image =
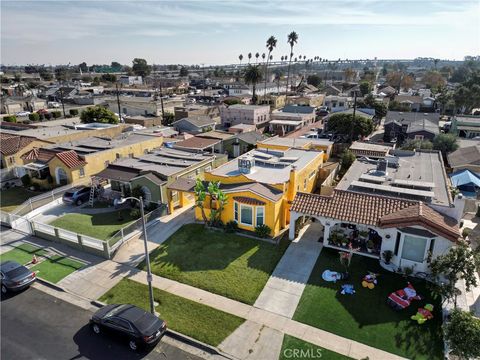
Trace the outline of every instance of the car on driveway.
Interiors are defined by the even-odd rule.
[[[128,304],[111,304],[103,307],[96,312],[90,320],[90,326],[95,334],[105,333],[110,334],[127,342],[130,349],[134,351],[142,347],[155,346],[167,330],[167,325],[165,321],[150,313],[136,306]]]
[[[50,112],[46,109],[39,109],[37,112],[38,114],[43,115],[47,114]]]
[[[90,196],[90,191],[91,187],[81,186],[80,187],[76,187],[69,190],[65,192],[62,199],[64,203],[70,204],[81,205],[89,200]]]
[[[26,288],[32,284],[36,279],[36,274],[28,269],[28,268],[14,261],[5,261],[0,264],[0,270],[1,292],[5,294],[10,291],[20,291]]]

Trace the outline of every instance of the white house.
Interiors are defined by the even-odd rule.
[[[383,266],[393,271],[398,269],[411,268],[416,272],[429,272],[429,262],[436,257],[446,253],[460,239],[460,232],[456,220],[440,213],[421,201],[401,199],[397,198],[339,190],[335,190],[331,196],[327,196],[305,193],[297,193],[290,208],[290,223],[289,236],[292,241],[295,237],[295,227],[299,218],[311,218],[320,223],[323,227],[322,241],[324,246],[346,251],[352,246],[356,254],[367,256],[382,260],[382,254],[389,249],[394,254],[389,265],[382,261]]]

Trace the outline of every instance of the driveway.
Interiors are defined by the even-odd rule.
[[[317,222],[313,222],[302,229],[300,235],[290,245],[272,274],[263,290],[255,302],[254,306],[291,319],[293,316],[307,282],[322,248],[322,244],[318,242],[323,230],[322,225]]]

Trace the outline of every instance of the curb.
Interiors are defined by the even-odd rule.
[[[48,281],[38,277],[36,277],[36,281],[54,290],[61,292],[66,292],[66,290],[60,286]]]
[[[188,336],[173,330],[167,328],[165,335],[173,339],[181,342],[205,352],[206,352],[212,355],[218,355],[228,359],[232,360],[235,359],[223,353],[213,346],[207,344],[199,341]],[[94,306],[100,308],[106,305],[108,305],[100,301],[96,300],[93,300],[89,302]]]

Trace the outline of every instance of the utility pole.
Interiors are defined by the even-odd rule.
[[[64,102],[63,88],[62,86],[60,87],[61,101],[62,105],[63,113],[64,118],[66,118],[66,116]]]
[[[117,99],[118,111],[119,120],[123,119],[122,118],[121,113],[121,109],[119,95],[118,81],[116,84],[116,95]]]
[[[203,83],[203,95],[205,98],[206,87],[205,72],[204,63],[200,64],[202,65]]]
[[[165,116],[163,99],[163,95],[161,78],[160,78],[159,82],[157,78],[157,74],[155,71],[155,65],[153,65],[154,76],[155,88],[155,92],[156,90],[157,81],[158,81],[160,96],[161,107],[162,115],[162,121],[163,125],[169,125],[165,123]]]
[[[353,116],[352,121],[351,132],[350,137],[352,143],[353,141],[353,134],[355,119],[356,114],[357,96],[357,91],[354,91],[354,99]]]

